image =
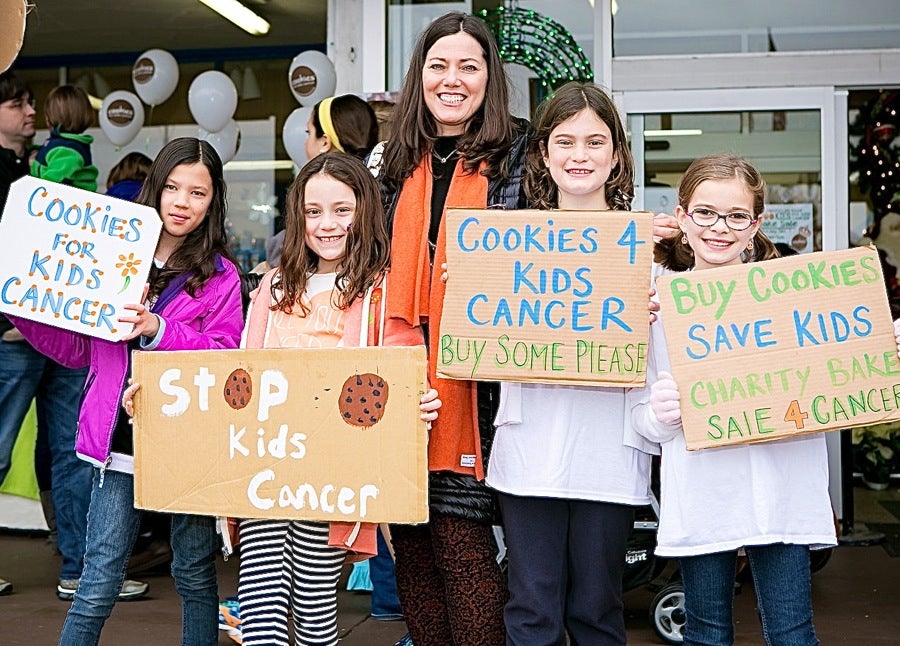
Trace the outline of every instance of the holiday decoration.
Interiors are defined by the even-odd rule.
[[[498,43],[501,59],[506,63],[520,64],[535,72],[545,94],[549,94],[568,81],[593,81],[593,72],[589,61],[583,50],[576,42],[569,31],[553,20],[533,10],[520,9],[517,2],[505,2],[502,6],[489,10],[482,10],[477,15],[486,22]]]
[[[850,148],[850,171],[859,175],[858,183],[860,191],[868,195],[876,218],[889,211],[891,203],[900,203],[900,140],[897,136],[900,119],[900,91],[886,91],[878,94],[861,110],[851,129],[851,134],[859,138],[859,144]]]

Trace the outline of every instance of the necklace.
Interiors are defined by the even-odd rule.
[[[458,148],[459,147],[455,148],[449,153],[445,156],[442,156],[437,153],[437,151],[433,150],[432,151],[433,156],[442,164],[446,164],[451,157],[458,153]]]

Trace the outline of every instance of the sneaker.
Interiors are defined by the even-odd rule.
[[[118,600],[127,601],[139,599],[145,595],[150,588],[148,583],[131,580],[125,580],[119,593]],[[79,579],[60,579],[57,588],[57,595],[60,600],[72,600],[79,584]]]
[[[409,633],[405,634],[400,640],[396,642],[393,646],[413,646],[413,642]]]
[[[13,590],[13,584],[5,579],[0,579],[0,596],[3,596],[11,594]]]

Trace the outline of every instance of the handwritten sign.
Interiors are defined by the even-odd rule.
[[[446,222],[448,276],[440,333],[437,373],[445,378],[618,386],[644,384],[649,330],[648,297],[652,248],[652,214],[647,212],[515,211],[448,209]]]
[[[900,419],[900,365],[878,255],[873,247],[833,252],[822,252],[745,265],[663,276],[657,280],[666,339],[674,377],[679,385],[684,430],[688,449],[781,439],[792,435],[847,428]]]
[[[160,511],[254,518],[416,523],[427,521],[427,433],[417,406],[426,388],[425,347],[394,348],[284,349],[187,352],[135,352],[134,375],[141,387],[135,400],[135,505]]]
[[[107,340],[119,340],[132,329],[132,325],[119,323],[117,319],[124,314],[123,305],[140,301],[161,229],[161,220],[154,209],[68,186],[25,176],[12,184],[0,226],[0,311]]]

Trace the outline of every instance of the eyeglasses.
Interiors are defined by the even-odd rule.
[[[0,106],[4,106],[16,110],[23,110],[27,106],[33,108],[35,107],[35,99],[27,95],[21,97],[2,102]]]
[[[685,212],[695,224],[702,227],[710,227],[717,223],[720,219],[724,220],[729,229],[736,231],[740,231],[745,230],[757,222],[757,218],[750,214],[745,212],[731,212],[724,214],[705,207],[697,207],[691,212]]]

